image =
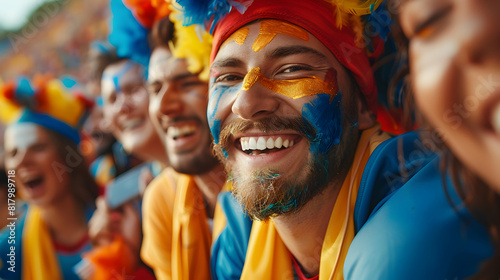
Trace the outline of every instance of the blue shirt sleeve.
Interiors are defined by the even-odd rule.
[[[413,140],[405,143],[410,144],[404,154],[406,159],[403,164],[393,162],[398,159],[393,155],[402,149],[397,147],[402,140],[392,139],[374,153],[374,162],[366,166],[372,168],[365,171],[362,182],[367,185],[361,187],[370,190],[364,199],[363,206],[357,206],[358,214],[357,233],[350,247],[344,266],[344,278],[357,280],[372,279],[395,280],[417,280],[424,279],[428,280],[463,279],[477,272],[482,261],[493,255],[493,251],[491,242],[487,231],[467,210],[453,188],[451,183],[448,179],[446,192],[442,182],[442,176],[439,170],[439,156],[418,152],[414,145],[418,139],[410,135]],[[386,153],[390,156],[384,157],[380,152]],[[383,174],[392,174],[389,178]],[[370,194],[374,201],[369,201]]]
[[[233,279],[235,280],[240,279],[244,264],[252,226],[252,222],[250,218],[246,216],[230,192],[225,192],[218,195],[218,201],[222,208],[226,217],[226,227],[219,236],[213,245],[212,250],[211,264],[212,272],[212,277],[214,280],[221,279],[226,280]]]

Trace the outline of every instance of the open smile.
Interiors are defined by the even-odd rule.
[[[166,139],[170,147],[174,148],[174,150],[179,152],[189,150],[198,146],[201,138],[201,127],[199,123],[195,121],[183,121],[176,123],[172,124],[167,128],[166,133]]]
[[[244,166],[250,170],[268,168],[279,170],[284,170],[293,165],[303,160],[307,156],[300,151],[307,152],[307,141],[303,141],[303,136],[296,134],[264,134],[260,133],[242,135],[235,138],[233,145],[236,151],[235,160],[241,162]]]
[[[45,179],[43,175],[28,175],[30,176],[25,176],[21,179],[21,183],[25,186],[25,191],[30,198],[32,199],[37,198],[44,194],[45,190]]]
[[[236,140],[236,145],[238,149],[249,155],[258,155],[274,153],[283,150],[293,147],[295,143],[300,141],[300,136],[296,135],[282,134],[284,135],[260,136],[250,136],[242,137]]]

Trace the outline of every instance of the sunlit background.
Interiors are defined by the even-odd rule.
[[[51,73],[57,76],[68,74],[73,75],[84,83],[88,78],[84,62],[90,43],[95,40],[104,40],[107,33],[108,1],[96,0],[23,0],[14,1],[8,0],[0,0],[0,78],[4,81],[11,79],[20,74],[31,76],[37,73]]]

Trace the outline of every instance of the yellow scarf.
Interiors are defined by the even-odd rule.
[[[30,206],[27,214],[23,232],[22,243],[23,241],[22,256],[22,270],[23,280],[44,280],[49,279],[54,280],[58,280],[62,279],[62,273],[60,269],[55,250],[52,241],[49,230],[42,218],[40,209],[34,206]]]
[[[201,193],[192,176],[176,173],[171,169],[167,169],[155,179],[148,188],[143,203],[144,220],[143,225],[145,234],[141,253],[142,259],[154,269],[157,279],[208,279],[210,274],[210,254],[212,239],[212,233],[208,225],[205,204]],[[225,216],[221,214],[220,206],[216,205],[213,235],[218,236],[225,223]]]
[[[380,132],[380,124],[363,132],[357,147],[353,163],[345,179],[332,212],[323,244],[321,254],[319,280],[333,279],[338,280],[343,278],[343,265],[349,247],[354,237],[354,227],[353,214],[358,190],[363,171],[371,153],[380,143],[388,138],[387,134]],[[274,224],[271,220],[270,222],[254,222],[252,227],[245,264],[242,273],[241,279],[245,280],[264,279],[293,279],[293,271],[290,253],[279,236]]]
[[[203,279],[210,275],[210,267],[208,261],[210,257],[211,233],[207,223],[207,217],[205,209],[205,204],[201,193],[192,178],[188,176],[180,176],[177,182],[177,191],[174,204],[173,226],[172,239],[172,279]]]

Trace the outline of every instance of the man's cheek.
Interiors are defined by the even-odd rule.
[[[302,118],[313,126],[316,131],[316,135],[312,138],[309,139],[311,143],[310,152],[323,154],[328,152],[333,146],[339,144],[342,133],[342,113],[341,106],[342,94],[337,93],[332,100],[330,94],[318,94],[317,97],[310,102],[303,105],[302,110]]]
[[[231,101],[238,91],[240,87],[229,87],[213,86],[211,89],[210,96],[207,108],[207,119],[209,124],[210,130],[214,139],[215,144],[219,143],[220,136],[220,132],[223,112],[227,111],[229,106],[231,106]]]

